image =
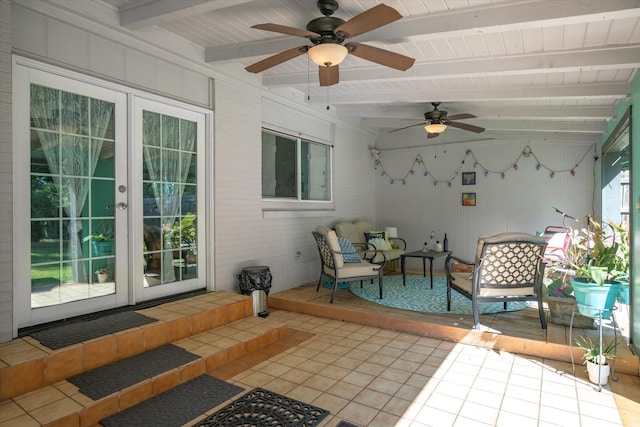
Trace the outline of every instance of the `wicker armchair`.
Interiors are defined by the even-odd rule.
[[[450,254],[445,261],[445,270],[447,277],[447,309],[450,310],[452,289],[471,299],[475,330],[480,328],[478,304],[485,302],[503,302],[505,310],[510,301],[537,301],[542,329],[546,329],[546,320],[542,298],[542,284],[545,265],[543,261],[546,245],[545,238],[524,233],[503,233],[490,237],[481,237],[478,242],[475,261],[471,263],[460,259]],[[463,272],[453,266],[459,262],[468,268]],[[467,271],[472,266],[472,272]]]

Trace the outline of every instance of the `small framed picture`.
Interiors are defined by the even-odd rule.
[[[474,172],[463,172],[462,175],[462,185],[475,185],[476,183],[476,173]]]
[[[462,193],[462,206],[476,206],[476,193]]]

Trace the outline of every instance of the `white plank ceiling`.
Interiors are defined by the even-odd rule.
[[[340,83],[328,88],[319,86],[316,66],[303,55],[262,72],[263,85],[275,90],[292,88],[319,104],[330,103],[339,115],[359,121],[360,126],[385,134],[390,130],[422,122],[424,113],[432,110],[431,102],[442,102],[440,107],[451,114],[470,113],[478,117],[463,122],[487,128],[482,135],[452,128],[441,135],[441,143],[481,139],[502,139],[525,138],[564,141],[599,141],[608,120],[613,116],[616,103],[629,95],[631,81],[640,63],[640,0],[385,0],[385,4],[396,9],[404,18],[393,23],[351,39],[415,58],[415,64],[406,71],[398,71],[350,55],[340,66]],[[314,0],[92,0],[114,11],[123,30],[136,33],[141,37],[174,36],[201,48],[203,63],[213,66],[234,61],[246,66],[284,50],[311,43],[305,39],[249,28],[254,24],[273,23],[304,29],[309,20],[322,16]],[[340,0],[335,16],[347,20],[382,2],[375,0]],[[392,133],[398,135],[425,130],[417,127]],[[61,5],[71,0],[51,0]]]

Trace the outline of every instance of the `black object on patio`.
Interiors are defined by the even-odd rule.
[[[251,295],[253,299],[253,312],[254,316],[264,317],[268,317],[267,304],[267,297],[271,287],[272,276],[268,266],[252,266],[244,268],[236,277],[240,291],[243,295]]]

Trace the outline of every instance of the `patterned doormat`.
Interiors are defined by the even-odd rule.
[[[196,424],[192,427],[229,427],[252,426],[287,427],[309,427],[318,425],[321,421],[329,415],[329,411],[287,397],[261,388],[256,388],[210,416]]]
[[[403,286],[402,275],[390,275],[383,278],[383,298],[379,299],[379,289],[376,281],[372,284],[365,280],[361,289],[360,282],[351,282],[350,291],[359,297],[378,304],[402,309],[428,313],[463,314],[472,314],[472,307],[471,300],[452,290],[451,295],[451,311],[447,311],[446,282],[446,276],[433,276],[433,289],[431,289],[428,275],[424,277],[417,275],[406,275],[406,286]],[[505,310],[502,302],[488,303],[480,302],[479,307],[480,314],[496,313],[506,311],[516,311],[525,309],[530,306],[528,302],[509,302]]]
[[[54,350],[124,330],[140,326],[157,321],[158,320],[143,315],[133,311],[125,311],[117,313],[111,314],[89,320],[74,320],[67,323],[56,326],[32,333],[30,335],[44,345]]]

